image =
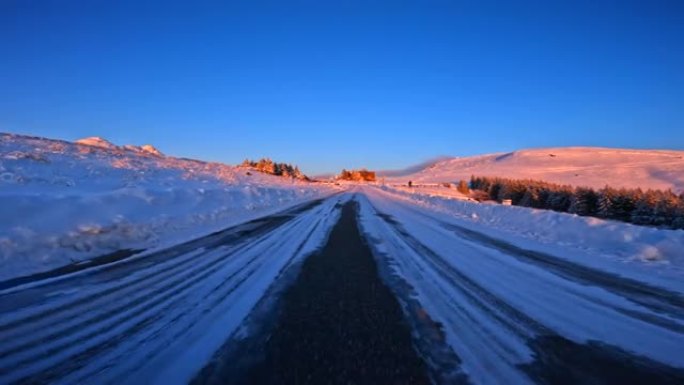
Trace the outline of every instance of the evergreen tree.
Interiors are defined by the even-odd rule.
[[[636,224],[643,225],[655,225],[655,207],[657,200],[657,195],[654,191],[649,189],[639,198],[633,211],[631,221]]]
[[[614,218],[613,205],[615,198],[616,193],[615,190],[607,186],[600,191],[598,195],[597,208],[597,216],[601,218],[611,219]]]
[[[520,206],[529,207],[539,207],[540,198],[538,189],[534,187],[528,187],[525,192],[519,203]]]
[[[684,230],[684,193],[678,197],[678,203],[676,207],[674,212],[674,216],[671,225],[672,229],[680,229]]]
[[[471,176],[469,186],[473,189],[472,196],[479,196],[481,201],[487,197],[500,200],[505,199],[511,199],[513,204],[537,208],[549,209],[561,212],[571,212],[580,215],[595,215],[600,217],[636,223],[642,225],[654,225],[672,228],[684,228],[684,192],[677,195],[671,191],[655,191],[651,190],[644,192],[640,189],[628,189],[622,188],[618,190],[607,186],[599,191],[584,187],[574,188],[568,186],[532,180],[520,180]]]
[[[674,221],[677,215],[679,200],[677,196],[669,190],[657,193],[658,197],[653,210],[654,214],[653,224],[657,226],[666,226],[670,227]]]
[[[612,219],[629,222],[631,219],[633,210],[635,209],[637,192],[633,190],[629,190],[622,188],[616,192],[612,205]]]
[[[595,192],[591,189],[582,187],[578,187],[575,191],[571,198],[570,206],[568,212],[583,216],[588,216],[592,215],[596,213],[596,208],[597,196]]]

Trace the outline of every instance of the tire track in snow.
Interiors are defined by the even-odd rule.
[[[239,226],[237,231],[225,231],[164,251],[153,254],[149,259],[141,258],[45,283],[38,282],[25,290],[40,300],[26,300],[22,310],[28,310],[24,316],[16,317],[10,312],[1,315],[0,333],[6,343],[0,343],[0,382],[60,382],[70,374],[86,369],[80,378],[87,381],[90,375],[103,376],[103,371],[117,366],[116,359],[123,356],[115,351],[121,345],[129,346],[126,352],[135,352],[162,337],[167,344],[192,329],[199,320],[208,317],[213,309],[230,298],[233,293],[253,280],[259,269],[270,268],[269,261],[285,258],[285,264],[275,264],[285,270],[293,260],[300,257],[309,235],[320,229],[322,212],[340,198],[331,198],[310,203],[287,213],[261,219]],[[46,304],[41,303],[51,291],[60,291],[73,286],[85,288],[85,294],[62,301],[58,296]],[[23,295],[21,288],[15,288],[0,295],[0,301],[10,301]],[[114,359],[104,362],[98,358],[104,354],[114,354]],[[139,270],[138,275],[127,281],[125,273]],[[299,246],[294,249],[284,247],[289,241],[296,241]],[[206,249],[202,251],[188,256],[188,252],[198,247]],[[138,339],[136,344],[128,343],[144,334],[148,337]],[[237,243],[231,248],[225,248],[224,243]],[[166,265],[156,270],[155,262]],[[148,351],[148,356],[153,356],[160,351]],[[98,283],[105,288],[98,292]],[[40,310],[32,312],[32,305]],[[32,333],[39,337],[31,338]]]
[[[406,215],[419,209],[372,196],[368,200],[364,227],[369,237],[378,243],[376,249],[392,270],[412,287],[414,297],[423,304],[431,317],[444,326],[448,341],[462,362],[461,368],[473,383],[534,383],[581,382],[615,383],[621,378],[647,380],[657,383],[681,383],[684,379],[684,371],[626,351],[601,341],[602,337],[594,332],[600,329],[601,317],[612,317],[611,322],[626,322],[625,330],[642,327],[644,319],[628,315],[634,306],[619,305],[618,297],[601,297],[598,289],[589,289],[587,284],[566,277],[533,271],[544,267],[524,261],[506,262],[504,254],[499,257],[482,245],[454,235],[428,224],[436,220],[421,212],[429,221],[425,223],[419,218]],[[592,319],[585,319],[570,336],[593,334],[598,340],[578,343],[565,337],[568,328],[558,329],[558,320],[579,320],[572,305],[583,311],[599,310],[597,324],[586,326]],[[676,350],[677,341],[682,339],[681,333],[656,322],[651,324],[655,333],[647,345],[663,348],[662,353]],[[540,290],[564,295],[555,302],[547,302],[546,297],[535,298],[533,293]],[[400,220],[387,214],[395,209],[403,214]],[[601,371],[586,367],[592,363],[606,368]],[[380,211],[371,201],[377,200],[387,212]],[[644,329],[641,337],[625,336],[627,340],[647,336],[649,332]],[[573,354],[591,358],[583,360],[572,359]],[[527,294],[526,287],[540,286]],[[464,252],[469,255],[454,256]],[[412,225],[405,229],[404,223]],[[658,314],[648,313],[653,318]],[[521,307],[527,300],[529,304]]]
[[[120,314],[125,311],[140,308],[144,310],[144,306],[153,307],[161,303],[161,299],[176,295],[180,292],[178,288],[181,283],[190,280],[190,284],[196,283],[217,270],[227,257],[241,252],[247,248],[252,247],[263,240],[263,237],[243,240],[234,249],[225,252],[223,257],[211,259],[211,251],[201,252],[174,265],[175,257],[166,268],[147,274],[130,282],[126,282],[103,292],[94,294],[76,302],[50,309],[46,312],[34,315],[27,319],[21,319],[5,327],[0,334],[2,338],[9,341],[18,338],[21,334],[31,333],[30,328],[35,329],[40,326],[47,327],[31,334],[36,338],[5,350],[0,350],[0,356],[7,358],[26,349],[39,345],[43,345],[41,350],[45,350],[44,345],[58,337],[62,339],[71,333],[82,331],[84,326],[95,324],[116,315],[121,315],[121,320],[140,313]],[[198,265],[193,266],[190,270],[183,272],[189,263],[193,262],[200,257],[207,257]],[[61,313],[67,310],[75,310],[65,317],[57,318],[56,314]],[[172,278],[172,281],[159,288],[154,285]],[[118,306],[112,307],[112,300],[124,300]],[[107,311],[102,313],[98,307],[108,303]],[[15,326],[14,334],[7,333],[5,329]],[[76,324],[70,325],[66,323],[71,320],[78,320]],[[32,325],[30,321],[43,321],[38,325]],[[41,331],[49,331],[49,336],[41,335]],[[264,231],[254,232],[255,236],[259,236]],[[48,351],[52,353],[58,353],[59,349]],[[88,308],[82,308],[84,304],[92,305]],[[154,296],[148,294],[149,290],[153,290]],[[36,357],[30,357],[25,360],[29,361]],[[137,296],[128,297],[133,292]],[[95,316],[90,316],[92,312],[96,312]],[[13,366],[22,366],[14,362]],[[140,295],[144,290],[147,295]],[[170,292],[173,288],[178,290]],[[0,373],[4,372],[0,367]],[[150,281],[152,277],[156,278]]]
[[[413,212],[437,223],[460,238],[497,250],[520,261],[538,266],[559,276],[582,284],[600,287],[651,310],[677,320],[684,320],[684,296],[680,293],[608,272],[583,265],[545,253],[519,247],[505,241],[465,227],[439,220],[413,208],[407,208]],[[670,319],[648,314],[620,309],[623,313],[642,318],[642,320],[679,332],[684,332],[684,324],[675,322]]]

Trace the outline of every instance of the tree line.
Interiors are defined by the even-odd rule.
[[[254,168],[257,171],[278,176],[289,177],[299,179],[308,179],[299,169],[298,167],[287,163],[281,163],[275,162],[268,158],[263,158],[257,161],[246,159],[243,161],[242,166]]]
[[[479,200],[491,199],[496,200],[510,199],[513,205],[572,213],[583,216],[591,216],[637,224],[679,229],[684,229],[684,192],[678,195],[670,190],[649,190],[605,187],[598,190],[586,187],[575,187],[528,179],[514,179],[490,177],[479,177],[471,176],[470,188],[474,190],[473,195]]]

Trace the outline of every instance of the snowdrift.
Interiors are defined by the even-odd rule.
[[[0,133],[0,261],[3,267],[0,271],[0,280],[45,270],[117,250],[124,247],[151,248],[173,243],[280,210],[293,205],[329,194],[332,188],[254,172],[247,174],[248,169],[221,164],[166,156],[151,146],[117,146],[101,138],[88,138],[74,143],[56,140]]]

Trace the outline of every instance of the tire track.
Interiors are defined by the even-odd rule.
[[[0,382],[42,383],[56,381],[92,365],[93,359],[107,352],[115,352],[117,347],[134,340],[139,341],[124,352],[130,352],[152,342],[170,329],[174,337],[183,335],[214,307],[225,301],[239,288],[244,285],[266,264],[268,259],[292,239],[301,239],[301,226],[308,224],[305,234],[311,234],[320,224],[320,220],[311,222],[308,218],[320,215],[322,199],[305,205],[293,212],[253,221],[235,230],[216,233],[204,238],[202,242],[195,241],[184,244],[177,250],[170,249],[153,254],[150,259],[132,260],[97,270],[84,272],[85,277],[71,276],[54,282],[28,287],[28,291],[40,290],[47,292],[72,285],[89,284],[98,281],[106,283],[119,277],[127,270],[148,266],[141,274],[128,281],[117,282],[112,286],[90,292],[86,296],[55,304],[51,307],[39,304],[39,311],[9,320],[0,325],[0,335],[6,343],[0,343]],[[114,360],[92,367],[91,376],[117,364]],[[22,292],[20,288],[0,296],[0,301],[5,301]],[[282,268],[286,268],[302,249],[305,238]],[[289,235],[278,241],[272,242],[275,231]],[[201,247],[205,250],[188,253],[189,245]],[[154,261],[164,261],[162,269],[154,269]],[[198,289],[204,292],[198,301],[193,301]],[[174,338],[164,340],[169,344]],[[230,243],[228,249],[223,243]]]
[[[684,382],[684,370],[665,363],[679,361],[668,359],[666,352],[673,351],[683,331],[678,324],[663,315],[651,313],[662,306],[642,310],[622,299],[637,291],[596,290],[605,288],[602,281],[591,283],[572,278],[527,260],[506,261],[510,253],[482,244],[470,238],[458,236],[449,241],[449,232],[439,221],[413,207],[405,207],[407,214],[416,212],[431,220],[425,223],[402,213],[401,222],[379,210],[368,200],[367,214],[369,237],[385,245],[378,251],[389,267],[410,285],[414,296],[435,313],[429,316],[443,325],[452,339],[450,344],[465,366],[470,381],[478,383],[623,383],[630,379],[666,384],[678,384]],[[568,310],[597,311],[596,323],[603,319],[622,330],[635,330],[639,333],[635,340],[647,344],[646,348],[605,335],[600,326],[592,322],[594,315],[563,314],[564,303],[549,302],[552,298],[542,293],[545,287],[568,302]],[[653,296],[649,303],[657,302],[657,288],[637,292]],[[506,343],[512,349],[514,360],[506,360]],[[475,254],[452,256],[448,254],[453,246],[454,253],[462,252]],[[633,352],[645,352],[661,361]],[[388,201],[384,209],[393,208]],[[653,338],[646,331],[654,331]],[[526,354],[519,347],[529,349]],[[615,283],[613,290],[622,286]],[[543,294],[537,300],[534,294]],[[668,307],[674,303],[667,299]]]
[[[500,239],[495,238],[471,229],[451,223],[441,221],[418,210],[408,207],[410,211],[437,223],[442,227],[452,232],[459,237],[480,245],[489,247],[524,262],[538,266],[559,276],[582,284],[600,287],[619,295],[626,299],[659,313],[678,319],[684,320],[684,295],[667,289],[582,265],[545,253],[519,247]],[[661,319],[662,323],[668,322]]]

